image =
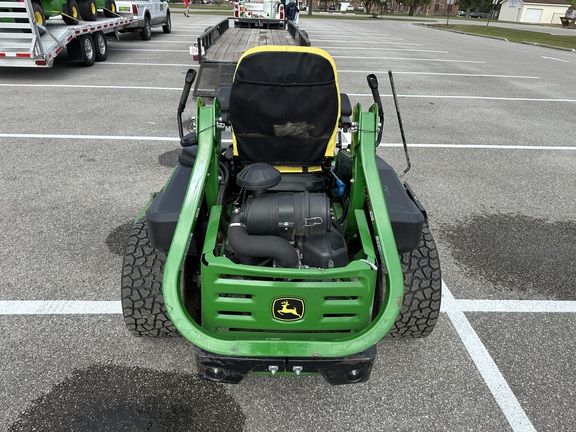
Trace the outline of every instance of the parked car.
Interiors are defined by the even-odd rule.
[[[483,14],[479,12],[471,11],[469,17],[472,18],[483,18]]]
[[[457,16],[462,17],[466,16],[465,15],[465,11],[458,11],[457,14]]]
[[[171,33],[171,19],[169,6],[167,0],[118,0],[117,3],[119,13],[131,13],[133,16],[133,22],[123,28],[120,32],[134,32],[139,31],[142,40],[151,40],[152,27],[162,27],[163,33]]]
[[[352,5],[348,5],[346,8],[346,11],[354,11],[354,7]]]

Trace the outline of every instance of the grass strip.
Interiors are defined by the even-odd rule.
[[[439,24],[433,24],[434,27],[457,31],[465,33],[493,37],[504,38],[512,42],[524,42],[576,50],[576,31],[573,36],[569,35],[565,36],[548,34],[548,33],[535,32],[523,30],[519,30],[494,26],[488,26],[451,24],[447,25]]]

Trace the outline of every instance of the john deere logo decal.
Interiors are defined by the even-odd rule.
[[[274,300],[272,311],[273,317],[278,320],[285,321],[293,321],[298,320],[303,318],[304,312],[304,304],[303,300],[295,298],[279,298]]]

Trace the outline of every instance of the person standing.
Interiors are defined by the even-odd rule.
[[[189,17],[189,0],[183,0],[185,9],[184,15],[187,17]]]
[[[285,9],[286,19],[294,23],[296,20],[299,10],[294,0],[290,0],[289,4],[286,5]]]

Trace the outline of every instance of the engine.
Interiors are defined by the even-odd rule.
[[[329,198],[324,192],[279,192],[267,191],[281,182],[281,174],[272,166],[265,164],[252,164],[237,175],[237,185],[247,191],[245,200],[232,212],[228,229],[228,254],[241,264],[266,265],[270,263],[275,266],[288,268],[301,267],[314,267],[321,268],[344,267],[348,262],[348,253],[345,240],[336,227],[331,215]]]

